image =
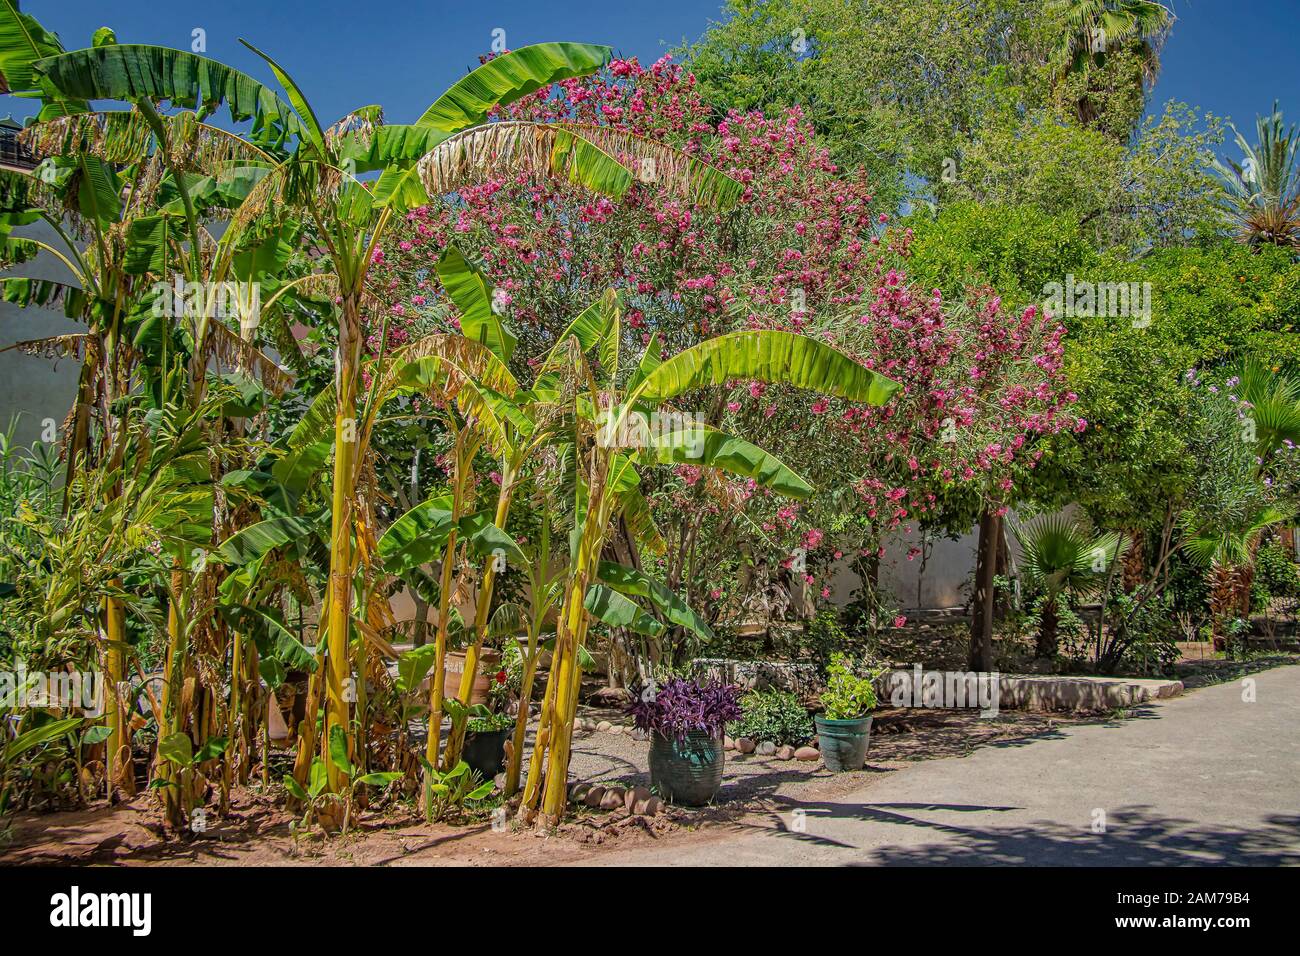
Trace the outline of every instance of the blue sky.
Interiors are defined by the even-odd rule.
[[[606,43],[623,55],[637,54],[647,63],[684,39],[695,39],[721,12],[722,0],[578,0],[574,2],[522,2],[506,0],[449,3],[430,0],[228,0],[205,5],[158,0],[23,0],[22,7],[60,34],[67,47],[86,45],[95,27],[114,26],[122,42],[146,42],[189,49],[194,28],[206,30],[207,54],[270,80],[259,60],[237,43],[241,36],[275,56],[308,92],[319,115],[330,120],[364,103],[382,102],[391,122],[409,122],[492,45],[493,30],[503,29],[508,47],[557,38]],[[1277,98],[1290,121],[1300,121],[1300,69],[1296,68],[1296,38],[1300,33],[1300,0],[1171,0],[1179,21],[1162,57],[1164,66],[1152,103],[1178,98],[1221,116],[1230,116],[1253,139],[1253,119]]]

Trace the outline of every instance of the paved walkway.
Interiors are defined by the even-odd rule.
[[[832,802],[790,803],[790,810],[750,821],[713,839],[606,856],[606,864],[715,865],[1107,865],[1300,864],[1300,666],[1288,666],[1253,674],[1254,703],[1243,700],[1249,689],[1239,680],[1142,708],[1137,717],[1108,724],[1070,727],[1050,736],[983,748],[969,756],[931,760],[888,773],[869,787]]]

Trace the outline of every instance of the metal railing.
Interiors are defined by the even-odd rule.
[[[0,130],[0,165],[28,169],[34,168],[37,164],[32,153],[19,143],[15,134],[9,130]]]

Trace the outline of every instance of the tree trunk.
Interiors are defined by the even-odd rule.
[[[975,583],[972,605],[972,616],[969,661],[970,669],[976,671],[990,671],[994,668],[993,639],[994,585],[997,556],[1002,530],[1002,517],[991,510],[985,510],[980,516]]]
[[[1127,532],[1130,544],[1128,551],[1123,559],[1123,569],[1122,586],[1124,591],[1130,593],[1138,589],[1146,579],[1147,573],[1145,548],[1146,536],[1141,529],[1133,529]]]
[[[326,712],[320,751],[326,762],[330,792],[339,792],[344,786],[342,774],[331,759],[329,744],[332,729],[338,726],[350,743],[349,705],[344,691],[351,669],[349,649],[352,588],[352,520],[353,474],[359,436],[356,418],[356,384],[360,346],[360,323],[357,296],[350,293],[344,300],[339,333],[336,382],[335,455],[332,496],[331,554],[329,576],[329,609],[327,631]]]
[[[110,597],[105,599],[105,616],[107,644],[104,657],[106,722],[109,732],[107,751],[107,768],[108,794],[111,802],[116,790],[128,796],[135,794],[134,769],[131,754],[131,741],[127,726],[129,715],[128,702],[123,700],[120,691],[125,672],[125,655],[123,649],[126,639],[124,606],[120,599]],[[119,581],[113,581],[115,585],[121,586]]]
[[[1055,660],[1058,650],[1058,630],[1057,595],[1047,595],[1042,608],[1036,650],[1036,657],[1040,659]]]
[[[519,698],[519,707],[512,739],[512,748],[508,758],[504,791],[507,798],[513,796],[519,789],[523,752],[525,746],[527,726],[529,720],[539,652],[538,646],[541,621],[530,625],[524,661],[524,667]]]
[[[1011,574],[1010,557],[1010,549],[1006,539],[1005,528],[1000,521],[996,540],[995,575],[1009,580]],[[1005,620],[1012,611],[1012,604],[1013,594],[1007,591],[1000,594],[995,594],[994,605],[994,619],[1000,621]]]

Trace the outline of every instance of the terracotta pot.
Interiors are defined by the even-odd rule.
[[[488,693],[495,674],[499,671],[501,656],[499,651],[491,648],[483,648],[479,660],[479,672],[475,677],[468,703],[472,706],[476,704],[486,704],[488,700]],[[466,658],[465,652],[448,652],[445,659],[444,680],[444,695],[449,698],[456,696],[465,666]]]

